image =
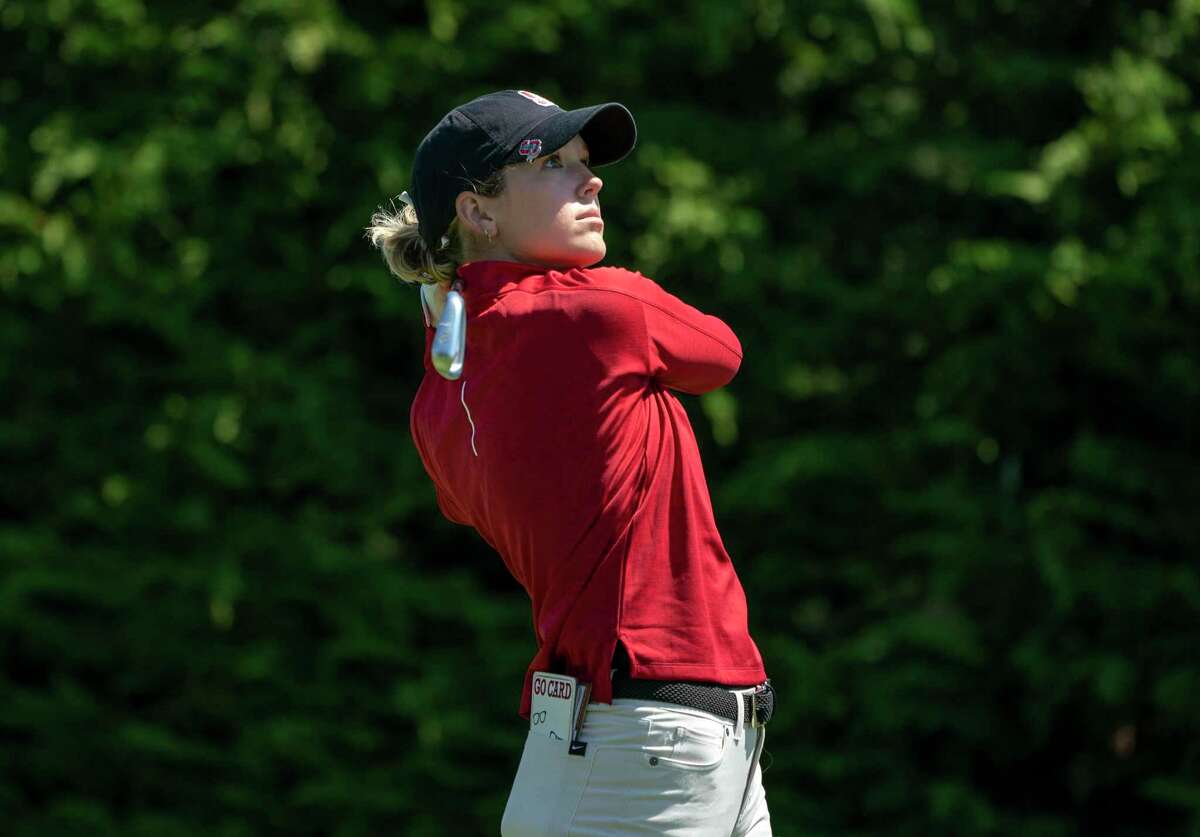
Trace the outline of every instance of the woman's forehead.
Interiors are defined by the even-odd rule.
[[[584,156],[587,152],[587,145],[580,134],[576,134],[561,147],[540,156],[543,157],[548,157],[558,153],[568,153],[573,152]]]
[[[564,147],[564,149],[573,147],[582,153],[586,153],[588,148],[586,142],[580,134],[576,134]]]

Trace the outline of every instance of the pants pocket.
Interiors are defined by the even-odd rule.
[[[595,755],[595,748],[590,747],[583,756],[568,755],[565,742],[552,740],[542,735],[529,734],[527,738],[518,769],[501,822],[501,837],[558,837],[564,834],[587,785]]]
[[[595,734],[588,748],[597,752],[586,790],[577,804],[568,835],[655,834],[717,835],[731,834],[746,782],[738,747],[734,745],[732,726],[711,715],[689,710],[678,711],[659,705],[615,707],[597,714],[591,729]]]
[[[730,728],[721,721],[689,715],[674,722],[661,720],[651,723],[651,744],[644,749],[648,764],[692,771],[705,771],[714,769],[723,761],[731,734]]]

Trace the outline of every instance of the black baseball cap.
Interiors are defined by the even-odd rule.
[[[411,193],[422,239],[434,252],[456,215],[455,201],[460,192],[472,190],[472,181],[482,181],[504,166],[545,156],[565,146],[578,133],[588,145],[591,168],[617,162],[632,152],[636,142],[636,124],[628,108],[613,102],[567,111],[539,95],[523,90],[505,90],[481,96],[450,111],[419,144],[414,160]]]

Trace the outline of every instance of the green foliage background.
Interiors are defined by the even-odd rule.
[[[741,373],[727,389],[687,402],[704,454],[718,522],[750,597],[752,626],[781,699],[768,734],[765,781],[777,835],[1200,835],[1200,450],[1200,107],[1200,3],[758,0],[479,2],[0,0],[0,743],[0,821],[8,835],[495,834],[525,731],[516,714],[520,677],[534,649],[526,599],[479,537],[441,519],[407,431],[407,410],[421,373],[420,311],[414,292],[396,286],[361,235],[373,209],[406,187],[415,144],[448,108],[493,88],[530,88],[568,107],[618,99],[637,115],[642,140],[630,160],[602,172],[611,263],[634,266],[734,327],[746,349]]]

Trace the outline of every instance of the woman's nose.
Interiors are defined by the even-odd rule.
[[[591,174],[585,181],[583,187],[583,195],[587,197],[595,197],[603,187],[603,182],[598,176]]]

